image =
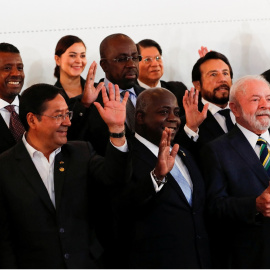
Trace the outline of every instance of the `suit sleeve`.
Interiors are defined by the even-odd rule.
[[[206,182],[208,211],[211,216],[220,219],[243,222],[250,224],[255,223],[256,209],[256,196],[245,196],[241,197],[232,195],[231,192],[233,181],[237,181],[237,175],[234,179],[234,171],[238,169],[232,165],[234,164],[229,164],[230,157],[224,154],[224,152],[216,145],[212,143],[205,145],[201,152],[201,159],[204,178]]]

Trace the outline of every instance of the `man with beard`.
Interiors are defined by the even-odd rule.
[[[23,86],[25,77],[23,69],[24,68],[22,60],[19,51],[16,47],[11,44],[5,43],[0,43],[0,131],[0,153],[1,153],[15,145],[17,141],[21,140],[24,129],[19,119],[18,113],[19,111],[19,94]]]
[[[192,81],[197,93],[194,96],[194,90],[192,89],[189,95],[187,90],[184,97],[183,104],[186,116],[182,121],[181,130],[177,136],[176,141],[188,148],[197,156],[199,149],[206,143],[228,132],[233,126],[235,122],[234,116],[230,110],[228,104],[230,88],[232,84],[233,72],[230,64],[227,58],[222,54],[214,51],[210,51],[203,57],[199,58],[192,70]],[[198,98],[198,90],[200,94],[199,97],[199,103],[197,102]]]
[[[236,119],[236,125],[230,132],[207,144],[203,147],[201,156],[207,191],[208,211],[211,218],[212,229],[208,231],[211,237],[213,250],[214,268],[231,268],[235,269],[244,268],[270,268],[270,218],[269,155],[270,137],[269,133],[270,121],[270,84],[260,76],[245,76],[236,82],[231,89],[229,105]]]

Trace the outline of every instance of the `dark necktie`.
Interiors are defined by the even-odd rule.
[[[25,130],[19,118],[19,116],[16,112],[14,108],[14,105],[9,105],[4,108],[10,112],[10,119],[9,128],[12,134],[16,141],[19,141],[22,137],[23,134]]]
[[[222,109],[224,110],[219,110],[218,113],[223,116],[225,117],[226,125],[229,132],[234,126],[233,122],[232,122],[230,114],[230,109]]]
[[[260,160],[261,162],[270,177],[270,164],[269,151],[267,145],[267,143],[263,138],[259,137],[257,143],[260,147]]]
[[[125,90],[120,93],[120,94],[122,97],[123,98],[126,92],[127,91],[129,92],[129,97],[127,101],[126,108],[126,121],[128,126],[132,133],[136,132],[135,131],[135,108],[130,98],[130,95],[134,94],[130,92],[127,90]]]

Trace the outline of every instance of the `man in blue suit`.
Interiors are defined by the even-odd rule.
[[[209,214],[211,218],[212,230],[210,230],[215,260],[214,268],[270,268],[270,198],[269,175],[267,168],[268,160],[267,158],[270,140],[269,130],[270,124],[270,87],[266,80],[259,76],[247,76],[238,80],[231,88],[229,105],[236,119],[236,126],[228,133],[205,145],[201,155],[206,183]],[[263,147],[259,141],[264,141]]]

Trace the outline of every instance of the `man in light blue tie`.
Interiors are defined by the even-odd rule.
[[[174,166],[166,166],[168,160],[159,159],[161,154],[159,150],[163,143],[163,132],[169,130],[170,139],[167,143],[169,147],[177,132],[180,124],[179,107],[175,95],[164,88],[153,88],[142,91],[137,100],[135,119],[135,137],[132,142],[132,152],[133,170],[132,181],[128,184],[119,197],[117,204],[117,208],[119,215],[118,226],[120,238],[119,242],[122,248],[119,254],[127,259],[126,265],[122,267],[131,268],[211,268],[208,246],[208,239],[205,231],[203,215],[204,207],[204,187],[202,178],[195,162],[188,151],[180,147],[175,158]],[[177,150],[173,148],[172,152]]]

